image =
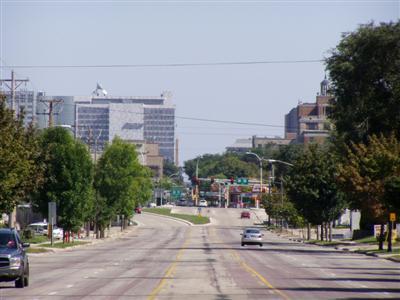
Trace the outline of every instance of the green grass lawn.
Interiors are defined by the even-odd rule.
[[[28,248],[27,248],[26,252],[29,253],[42,253],[49,252],[49,249],[41,248],[36,248],[30,247]]]
[[[59,242],[53,243],[53,247],[50,243],[48,243],[41,245],[42,247],[53,248],[64,248],[73,247],[78,245],[82,245],[90,243],[91,242],[79,241],[75,241],[73,242],[67,243]]]
[[[354,242],[359,243],[376,243],[378,242],[375,236],[367,236],[369,237],[365,237],[357,240],[354,240]]]
[[[308,240],[310,241],[305,241],[306,243],[319,245],[326,246],[333,246],[343,244],[339,241],[330,241],[332,242],[328,241],[314,240]]]
[[[210,222],[209,218],[207,217],[194,215],[180,214],[171,213],[171,209],[167,208],[144,208],[143,211],[162,215],[169,216],[188,221],[194,224],[206,224]]]
[[[24,242],[32,244],[37,244],[47,242],[49,241],[48,237],[44,235],[37,235],[29,239],[23,239]]]

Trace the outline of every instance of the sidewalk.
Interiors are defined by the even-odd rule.
[[[43,243],[31,244],[31,248],[43,248],[47,250],[46,252],[36,253],[29,253],[29,255],[35,254],[44,254],[57,252],[62,251],[67,251],[73,249],[77,247],[83,247],[105,242],[122,237],[133,230],[139,226],[130,225],[126,229],[122,231],[120,226],[112,226],[109,230],[105,229],[105,238],[97,239],[96,238],[95,234],[92,230],[87,238],[86,232],[83,233],[81,238],[75,238],[74,241],[79,242],[87,242],[84,244],[77,244],[77,245],[64,248],[57,248],[43,247],[42,244],[49,244],[49,240]],[[62,243],[62,240],[53,240],[53,243]]]
[[[387,243],[385,243],[383,252],[377,252],[378,247],[378,243],[360,243],[347,239],[333,239],[332,242],[320,241],[314,239],[309,241],[305,237],[302,232],[299,234],[293,234],[297,231],[284,231],[270,230],[279,236],[296,242],[316,245],[322,247],[330,247],[334,248],[338,250],[359,253],[371,256],[379,257],[400,263],[400,243],[396,243],[392,248],[393,252],[387,252]]]

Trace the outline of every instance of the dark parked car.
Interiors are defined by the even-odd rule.
[[[141,214],[142,210],[142,208],[141,207],[137,207],[136,206],[135,211],[137,214]]]
[[[26,255],[25,248],[29,247],[29,243],[22,243],[22,242],[16,230],[14,229],[4,228],[0,230],[0,281],[15,281],[15,287],[22,288],[29,285],[29,267],[28,256]]]
[[[241,214],[241,218],[249,218],[250,220],[250,212],[248,211],[242,211]]]

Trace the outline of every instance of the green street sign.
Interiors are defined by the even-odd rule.
[[[181,191],[180,187],[172,187],[171,193],[174,198],[179,198],[181,195]]]
[[[237,184],[246,185],[248,184],[248,179],[246,178],[237,178],[236,182]]]

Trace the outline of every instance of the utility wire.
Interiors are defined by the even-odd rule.
[[[190,117],[175,115],[174,114],[168,115],[163,114],[162,116],[165,117],[169,117],[177,119],[196,121],[205,122],[209,122],[227,124],[231,124],[249,126],[269,127],[276,128],[285,128],[285,126],[283,125],[276,125],[260,123],[247,122],[237,121],[226,120],[210,119],[204,118]],[[128,109],[117,109],[107,108],[111,111],[115,112],[128,113],[140,115],[145,115],[145,113],[143,112],[132,111]],[[75,104],[64,103],[63,105],[75,106]],[[85,107],[86,103],[79,103],[84,107]],[[97,105],[95,104],[87,103],[89,105]],[[100,105],[99,108],[101,108]]]
[[[148,64],[105,64],[83,65],[6,65],[0,66],[0,68],[25,69],[63,69],[80,68],[145,68],[164,67],[168,68],[179,67],[190,67],[213,66],[224,66],[247,65],[277,64],[287,64],[310,63],[320,63],[325,61],[321,59],[315,59],[313,60],[276,60],[254,61],[242,61],[220,62],[191,63]]]

